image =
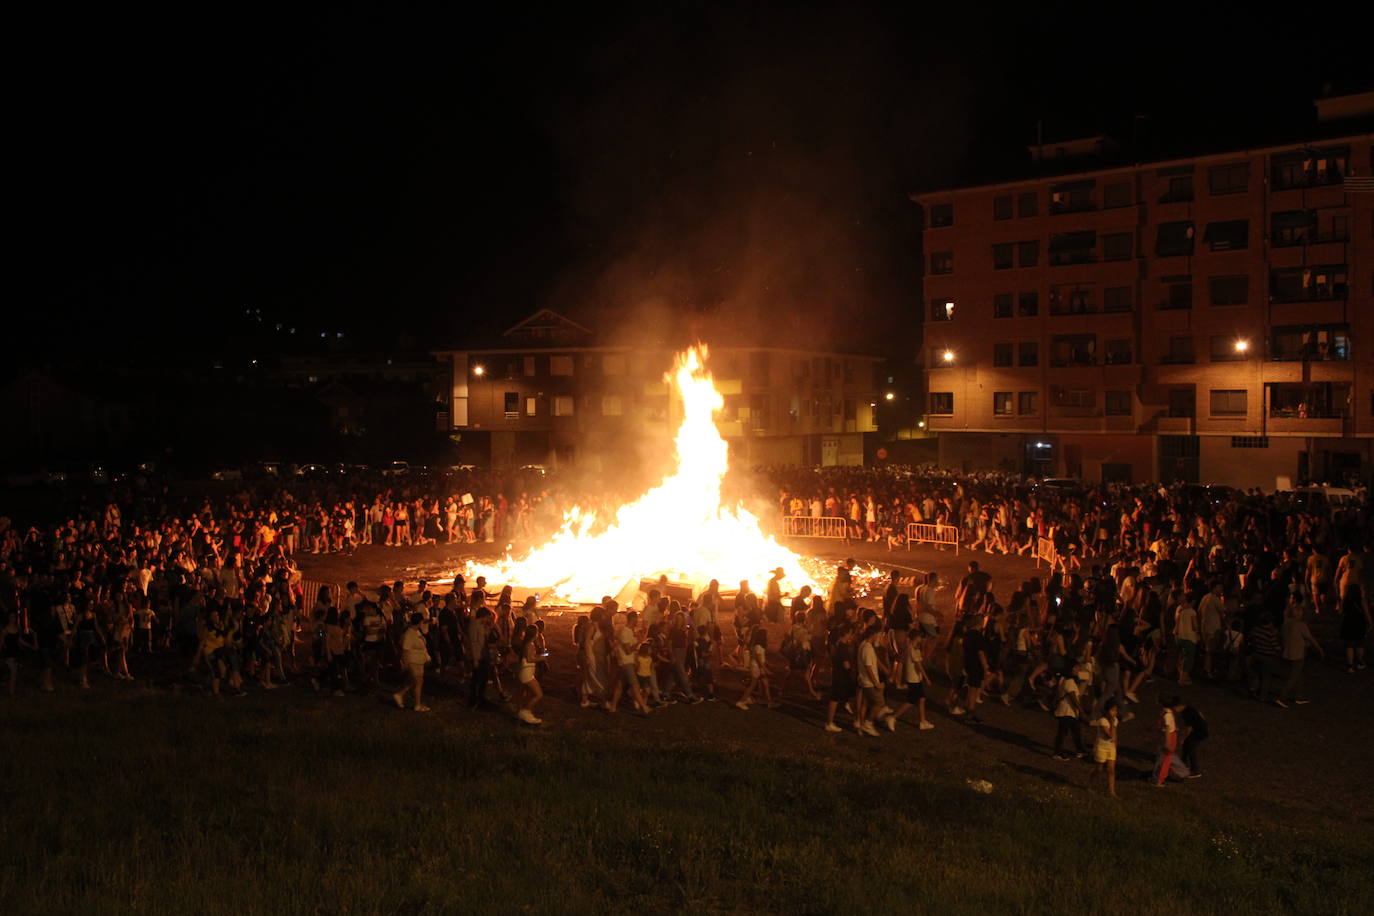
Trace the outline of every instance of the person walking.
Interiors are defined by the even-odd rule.
[[[1082,716],[1081,691],[1081,681],[1087,680],[1088,672],[1080,666],[1070,674],[1066,674],[1061,677],[1056,688],[1056,703],[1054,713],[1058,724],[1054,745],[1053,759],[1063,761],[1071,758],[1063,752],[1066,739],[1072,739],[1077,757],[1083,757],[1086,752],[1082,738],[1080,724]]]
[[[1279,695],[1273,702],[1278,707],[1287,708],[1289,704],[1304,705],[1310,701],[1303,695],[1302,683],[1307,650],[1309,646],[1315,650],[1319,657],[1324,657],[1323,650],[1305,621],[1305,606],[1296,585],[1294,587],[1281,630],[1282,657],[1287,668],[1285,681]]]
[[[1364,645],[1371,627],[1371,612],[1362,588],[1359,584],[1352,582],[1342,587],[1340,635],[1345,647],[1348,673],[1354,674],[1356,670],[1364,670],[1366,666]]]
[[[424,615],[420,613],[412,613],[407,622],[407,628],[401,640],[401,661],[407,676],[407,683],[401,690],[393,694],[393,700],[399,708],[405,708],[405,694],[414,691],[414,711],[419,712],[427,712],[431,708],[423,704],[422,695],[425,668],[430,659],[424,631],[427,625]]]
[[[1200,761],[1200,744],[1210,736],[1209,725],[1204,716],[1193,706],[1177,701],[1173,708],[1175,719],[1181,738],[1179,757],[1188,770],[1185,779],[1201,778]]]
[[[1118,733],[1120,723],[1117,700],[1113,697],[1109,697],[1104,704],[1100,716],[1092,722],[1095,737],[1093,753],[1095,765],[1089,776],[1089,786],[1099,775],[1105,778],[1109,796],[1113,798],[1117,798],[1115,767],[1117,755]]]
[[[926,703],[924,686],[927,679],[921,647],[921,629],[918,624],[909,628],[905,651],[900,661],[901,676],[907,691],[905,699],[892,714],[893,721],[899,720],[906,710],[915,707],[918,715],[918,729],[923,730],[931,730],[935,726],[926,718]]]

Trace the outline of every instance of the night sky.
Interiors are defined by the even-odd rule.
[[[58,7],[30,14],[11,33],[21,52],[17,93],[19,270],[31,277],[9,310],[19,361],[94,353],[114,359],[189,358],[243,344],[298,349],[325,331],[384,350],[399,343],[461,343],[465,331],[511,322],[542,305],[571,310],[662,307],[804,315],[822,341],[859,314],[874,331],[899,326],[918,287],[912,190],[1017,171],[1040,121],[1047,140],[1146,123],[1150,132],[1219,145],[1302,128],[1324,83],[1341,92],[1372,86],[1367,37],[1347,21],[1354,8],[1326,5],[1306,23],[1251,11],[1167,17],[1139,8],[1130,23],[1109,23],[1108,7],[1024,6],[1017,12],[942,13],[924,5],[903,8],[650,5],[479,13],[462,4],[410,15],[358,6],[330,8],[151,6],[93,13]]]

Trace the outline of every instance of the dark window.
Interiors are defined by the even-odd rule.
[[[1277,211],[1271,215],[1270,230],[1271,246],[1276,247],[1287,247],[1301,245],[1306,243],[1315,226],[1315,212],[1306,210]]]
[[[1104,358],[1105,364],[1112,365],[1123,365],[1132,363],[1132,341],[1128,339],[1112,339],[1105,341]]]
[[[1038,341],[1024,341],[1019,343],[1018,348],[1018,355],[1019,365],[1023,367],[1034,367],[1038,365]]]
[[[1108,261],[1118,261],[1131,259],[1133,255],[1133,232],[1106,234],[1102,236],[1103,260]]]
[[[1113,416],[1130,415],[1132,411],[1132,393],[1128,390],[1107,390],[1105,394],[1104,410],[1106,415]]]
[[[1076,285],[1051,286],[1049,298],[1049,310],[1051,315],[1080,314],[1092,313],[1097,310],[1093,301],[1091,288]]]
[[[997,416],[1011,416],[1013,413],[1013,392],[1005,391],[999,391],[993,393],[993,413]]]
[[[1051,187],[1050,194],[1050,213],[1065,213],[1095,209],[1094,198],[1095,180],[1086,180],[1058,184]]]
[[[954,316],[954,300],[940,297],[931,300],[931,321],[950,321]]]
[[[1013,196],[1008,194],[995,197],[993,201],[993,212],[994,220],[1007,220],[1013,218]]]
[[[993,365],[997,367],[1007,367],[1012,366],[1013,349],[1012,344],[1008,342],[1002,343],[995,343],[993,351]]]
[[[1209,281],[1210,299],[1213,306],[1239,305],[1247,304],[1248,299],[1248,275],[1232,275],[1211,277]]]
[[[1024,391],[1018,393],[1018,414],[1023,416],[1034,415],[1038,412],[1038,392],[1032,391]]]
[[[1204,240],[1212,251],[1241,250],[1248,247],[1248,219],[1210,222],[1204,231]]]
[[[1248,163],[1232,164],[1212,167],[1209,171],[1209,185],[1210,193],[1215,195],[1246,192],[1248,185],[1249,167]]]
[[[1117,208],[1131,206],[1134,202],[1134,195],[1132,186],[1130,182],[1107,184],[1104,188],[1104,208]]]
[[[1174,365],[1185,364],[1191,364],[1195,362],[1193,340],[1192,336],[1171,336],[1168,340],[1167,349],[1161,358],[1161,363]]]
[[[1038,291],[1021,292],[1018,299],[1018,317],[1035,317],[1038,313]]]
[[[1249,354],[1248,341],[1233,335],[1215,335],[1209,338],[1209,361],[1214,362],[1239,361],[1246,359]],[[1243,347],[1237,344],[1246,343]]]
[[[1023,218],[1030,217],[1034,217],[1038,215],[1038,196],[1036,192],[1033,191],[1029,192],[1024,192],[1018,195],[1018,215]]]
[[[942,204],[932,205],[929,210],[930,228],[936,228],[952,226],[954,222],[953,205],[948,204]]]
[[[1128,286],[1119,286],[1115,287],[1108,287],[1104,290],[1103,305],[1103,311],[1113,313],[1130,312],[1132,308],[1132,288]]]
[[[1059,266],[1092,262],[1095,258],[1095,251],[1097,243],[1097,233],[1091,230],[1052,234],[1049,246],[1049,262],[1051,266]]]
[[[1344,300],[1347,295],[1347,267],[1343,265],[1316,265],[1272,270],[1270,277],[1270,300],[1277,303],[1292,302]]]
[[[953,415],[954,396],[952,392],[931,392],[929,397],[930,399],[930,406],[929,413],[933,415]]]
[[[1086,334],[1076,335],[1056,335],[1051,340],[1050,366],[1054,367],[1087,366],[1096,364],[1096,335]]]
[[[1195,390],[1190,386],[1185,387],[1176,387],[1168,389],[1168,416],[1175,418],[1189,418],[1195,416]]]
[[[1013,267],[1013,245],[1010,243],[992,244],[992,259],[994,269],[1008,269]]]
[[[999,293],[994,295],[994,318],[1008,318],[1012,317],[1013,309],[1013,294],[1009,292],[1005,293]]]
[[[1267,436],[1233,436],[1231,439],[1231,448],[1252,448],[1265,449],[1269,447],[1269,440]]]
[[[518,419],[520,416],[520,397],[518,392],[504,392],[504,419]]]
[[[1156,254],[1160,256],[1176,256],[1189,255],[1193,254],[1194,228],[1192,221],[1177,221],[1159,224],[1157,237]]]
[[[1160,203],[1188,202],[1194,200],[1194,184],[1192,174],[1174,176],[1168,179],[1166,190],[1160,199]]]
[[[1057,386],[1051,386],[1051,407],[1068,408],[1091,409],[1096,405],[1095,390],[1091,388],[1072,388]]]
[[[1351,348],[1348,324],[1331,324],[1330,325],[1284,326],[1275,327],[1272,331],[1269,359],[1279,361],[1345,361],[1351,358]]]
[[[954,257],[952,252],[935,252],[930,255],[930,270],[931,274],[948,274],[953,272],[953,259]]]
[[[1210,393],[1210,415],[1215,416],[1244,416],[1247,412],[1248,391],[1244,389],[1212,389]]]
[[[1026,241],[1018,243],[1018,258],[1019,266],[1023,268],[1038,266],[1038,258],[1039,248],[1038,241]]]
[[[1161,281],[1165,287],[1165,300],[1160,304],[1160,309],[1190,309],[1192,305],[1192,290],[1193,286],[1191,276],[1181,275],[1161,277]]]

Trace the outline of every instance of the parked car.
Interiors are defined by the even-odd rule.
[[[389,462],[380,472],[385,476],[406,476],[410,471],[410,466],[408,462],[398,460]]]
[[[237,481],[241,480],[243,475],[241,469],[232,467],[227,467],[212,471],[209,478],[216,481]]]
[[[328,475],[330,472],[328,467],[322,464],[316,463],[303,463],[295,467],[294,475],[301,477],[315,477]]]
[[[547,473],[547,467],[541,464],[530,464],[521,466],[520,470],[532,473],[541,476],[545,476]]]

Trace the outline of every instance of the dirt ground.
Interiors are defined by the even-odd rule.
[[[1183,688],[1160,676],[1142,689],[1137,719],[1122,726],[1118,766],[1123,798],[1143,801],[1151,791],[1142,780],[1153,760],[1158,693],[1176,692],[1208,717],[1212,736],[1203,746],[1203,778],[1169,788],[1175,804],[1195,807],[1197,815],[1224,827],[1229,806],[1249,811],[1261,804],[1277,819],[1290,812],[1363,831],[1374,829],[1374,807],[1367,793],[1368,775],[1374,772],[1374,709],[1370,703],[1374,669],[1350,675],[1333,663],[1342,653],[1331,640],[1335,623],[1318,620],[1313,628],[1326,645],[1327,661],[1309,660],[1307,679],[1311,705],[1283,709],[1261,704],[1232,688],[1203,684]],[[624,712],[615,716],[578,707],[571,630],[577,610],[547,616],[551,670],[543,682],[547,697],[539,711],[547,729],[631,729],[736,745],[763,742],[797,752],[855,755],[896,766],[954,767],[973,778],[1014,782],[1026,777],[1064,786],[1082,786],[1091,767],[1082,761],[1057,762],[1050,758],[1056,722],[1040,709],[989,703],[980,709],[985,725],[968,726],[945,714],[943,681],[937,674],[928,713],[937,728],[922,733],[906,722],[878,738],[825,733],[823,705],[806,697],[799,681],[790,685],[775,710],[757,705],[746,713],[727,703],[670,706],[644,719]],[[369,592],[379,583],[403,579],[410,590],[418,580],[450,575],[468,558],[493,558],[490,545],[403,547],[362,547],[352,557],[298,555],[305,577],[332,583],[356,580]],[[867,545],[816,547],[814,542],[792,542],[796,551],[835,561],[847,556],[878,566],[937,571],[945,582],[955,584],[972,558],[993,576],[995,590],[1003,595],[1037,572],[1032,560],[938,550],[925,546],[898,553]],[[427,680],[428,699],[438,716],[468,716],[456,677]],[[736,700],[744,685],[737,671],[720,672],[719,691],[723,700]],[[776,657],[773,665],[775,689],[786,666]],[[783,628],[773,626],[769,646],[778,646]],[[729,627],[724,627],[727,654],[735,642]]]

